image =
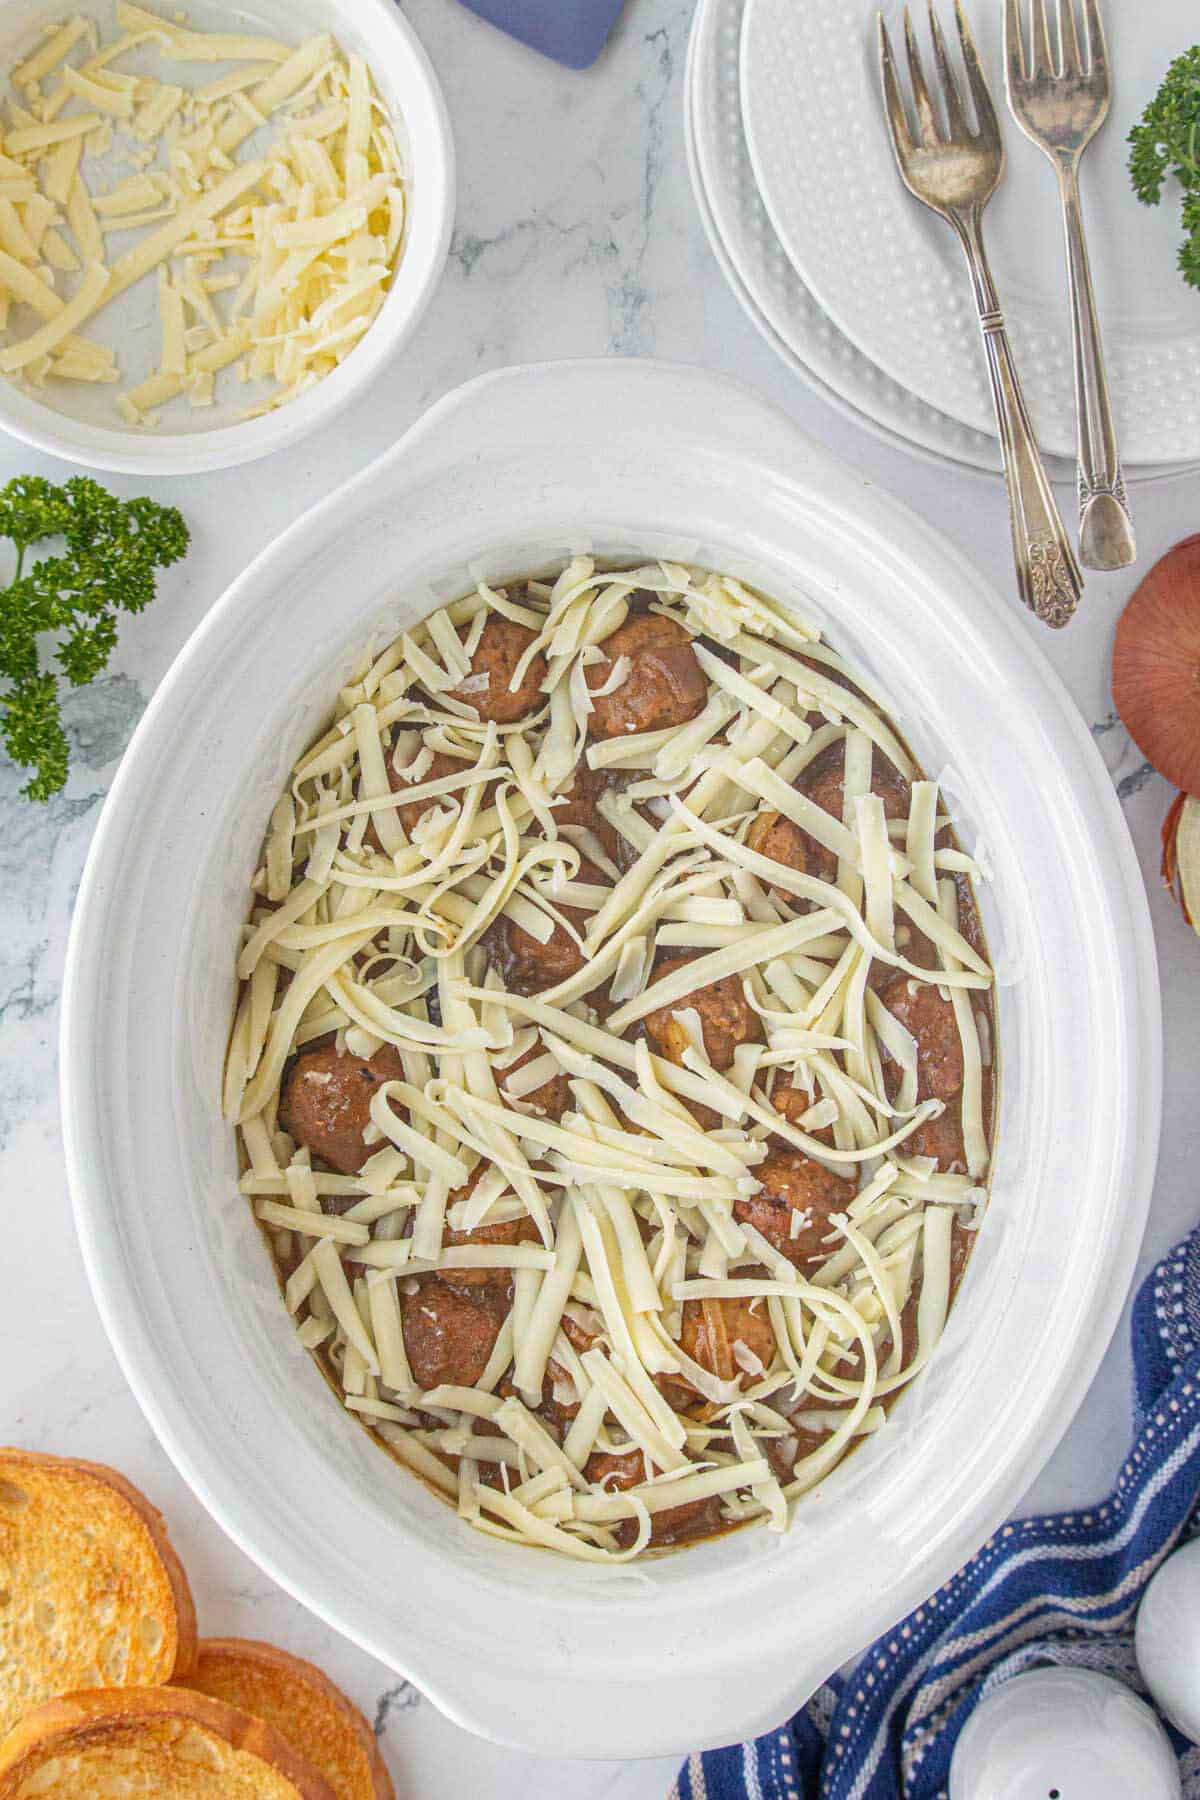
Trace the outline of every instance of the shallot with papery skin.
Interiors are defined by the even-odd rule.
[[[1157,772],[1181,789],[1163,822],[1162,876],[1193,928],[1200,932],[1200,743],[1200,534],[1180,541],[1157,562],[1134,593],[1117,624],[1112,661],[1113,696],[1119,714],[1134,741]]]
[[[1186,921],[1200,933],[1200,800],[1197,796],[1180,793],[1170,808],[1163,826],[1162,876],[1168,887],[1178,900]]]
[[[1200,534],[1180,541],[1155,564],[1134,593],[1117,624],[1112,661],[1113,692],[1116,708],[1128,731],[1151,765],[1175,786],[1190,794],[1200,793]]]

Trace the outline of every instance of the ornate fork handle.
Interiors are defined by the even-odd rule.
[[[966,255],[980,321],[999,432],[1010,511],[1014,557],[1021,600],[1043,622],[1056,628],[1066,625],[1076,610],[1082,590],[1082,578],[1066,534],[1028,415],[983,242],[979,208],[955,214],[952,220]]]
[[[1073,155],[1054,158],[1059,177],[1066,240],[1073,332],[1078,428],[1078,470],[1080,517],[1080,556],[1087,567],[1112,570],[1130,564],[1136,557],[1136,543],[1128,506],[1112,415],[1084,230],[1078,182],[1078,160]]]

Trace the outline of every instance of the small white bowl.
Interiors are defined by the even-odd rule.
[[[168,414],[157,428],[125,426],[115,408],[116,387],[62,382],[40,394],[0,377],[0,428],[43,451],[95,468],[160,476],[207,472],[251,461],[295,443],[325,424],[371,383],[411,336],[439,280],[447,256],[454,215],[455,187],[453,140],[442,92],[425,50],[393,0],[212,0],[188,6],[189,24],[197,29],[255,32],[297,43],[315,32],[331,31],[344,52],[358,51],[366,60],[382,100],[398,122],[410,172],[408,227],[400,263],[379,315],[343,364],[304,394],[261,418],[239,419],[236,391],[224,406],[196,415],[195,429],[180,429]],[[4,0],[0,10],[0,87],[46,26],[63,15],[61,0]],[[96,334],[118,351],[132,348],[154,319],[150,282],[118,300]],[[112,0],[81,0],[81,8],[106,29],[111,25]],[[151,0],[153,8],[169,18],[175,7]]]

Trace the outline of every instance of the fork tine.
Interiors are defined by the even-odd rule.
[[[1021,82],[1025,79],[1025,61],[1018,0],[1005,0],[1004,37],[1009,84]]]
[[[1056,71],[1050,40],[1046,0],[1030,0],[1031,14],[1031,26],[1032,76],[1053,75]]]
[[[989,88],[982,70],[976,46],[960,0],[955,0],[956,21],[968,84],[975,110],[979,137],[998,143],[1000,136],[999,127]]]
[[[1062,75],[1082,75],[1083,67],[1073,5],[1073,0],[1058,0],[1058,22],[1061,68]]]
[[[913,147],[906,113],[897,78],[890,39],[882,13],[877,14],[879,40],[880,67],[886,113],[897,157],[902,162],[911,155]]]
[[[1084,15],[1087,29],[1088,47],[1088,74],[1098,71],[1107,73],[1107,51],[1104,27],[1099,0],[1084,0]]]
[[[945,41],[933,0],[928,0],[928,17],[939,80],[943,94],[951,142],[959,143],[968,141],[970,134],[957,81],[948,59]]]
[[[907,58],[918,128],[918,134],[925,147],[934,147],[942,141],[929,90],[926,81],[909,9],[905,7],[904,24]]]

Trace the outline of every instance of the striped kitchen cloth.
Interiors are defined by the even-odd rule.
[[[1138,1602],[1149,1579],[1173,1547],[1200,1529],[1200,1226],[1150,1273],[1138,1294],[1132,1319],[1135,1401],[1132,1444],[1112,1494],[1089,1511],[1031,1518],[1004,1526],[947,1585],[866,1653],[853,1673],[826,1684],[785,1727],[750,1742],[690,1757],[679,1774],[672,1800],[945,1800],[951,1756],[959,1732],[983,1694],[1027,1667],[1056,1663],[1100,1668],[1145,1695],[1133,1654],[1133,1625]],[[1181,1763],[1185,1800],[1200,1800],[1200,1751],[1171,1732]]]

